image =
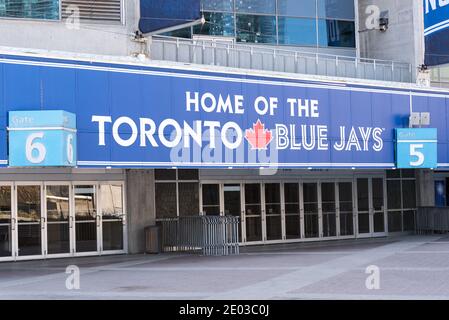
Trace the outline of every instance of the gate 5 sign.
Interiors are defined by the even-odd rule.
[[[412,168],[416,169],[419,168],[437,168],[437,129],[424,128],[426,129],[396,129],[396,134],[397,142],[396,146],[397,168],[401,169]]]
[[[74,114],[63,111],[11,111],[9,114],[9,166],[13,167],[17,167],[76,166],[76,118]]]

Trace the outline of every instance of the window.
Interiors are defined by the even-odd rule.
[[[59,18],[59,0],[0,0],[0,17],[22,18],[33,19],[58,20]]]
[[[237,12],[248,13],[276,14],[276,0],[235,0],[235,4],[236,10]]]
[[[329,18],[349,20],[354,20],[355,16],[354,4],[354,0],[318,0],[318,16],[321,18]]]
[[[234,22],[234,14],[221,13],[205,12],[204,15],[206,22],[204,25],[199,25],[194,27],[194,33],[197,34],[216,36],[229,36],[234,37],[235,33]]]
[[[278,0],[278,13],[279,15],[299,17],[310,17],[315,18],[316,14],[316,4],[315,0]]]
[[[279,44],[294,45],[299,45],[312,46],[316,45],[317,40],[316,33],[316,19],[289,18],[283,17],[279,17]],[[302,32],[298,32],[299,29]]]
[[[177,170],[173,169],[155,169],[155,191],[156,213],[156,219],[173,218],[180,216],[188,216],[199,215],[199,174],[198,170],[193,170],[181,169]]]
[[[415,223],[416,201],[416,182],[413,170],[391,170],[387,172],[387,195],[388,217],[388,232],[395,232],[410,231],[414,230]]]
[[[355,47],[355,23],[352,21],[325,20],[320,19],[318,23],[318,41],[320,46],[325,47]]]
[[[276,20],[275,16],[267,16],[245,15],[237,15],[237,42],[262,43],[267,43],[276,44]]]
[[[202,0],[201,5],[202,10],[209,11],[220,11],[233,12],[234,0]]]

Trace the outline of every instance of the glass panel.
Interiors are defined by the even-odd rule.
[[[219,216],[220,214],[220,202],[219,185],[217,184],[205,184],[203,185],[202,186],[202,194],[203,210],[204,214],[212,216]]]
[[[241,189],[240,185],[224,185],[224,213],[226,216],[230,216],[241,217]],[[238,231],[238,235],[239,243],[241,240],[241,230],[239,226]]]
[[[318,22],[318,42],[320,46],[325,47],[342,47],[355,48],[355,23],[351,21],[329,20],[324,20],[320,19]]]
[[[387,179],[394,178],[400,178],[400,170],[387,170]]]
[[[281,203],[280,184],[276,183],[272,184],[265,184],[265,204],[267,237],[267,240],[278,240],[282,239],[281,214]]]
[[[354,0],[318,0],[318,13],[319,17],[331,18],[344,19],[354,19],[355,15]]]
[[[369,213],[359,213],[358,216],[358,232],[359,234],[363,234],[370,233],[370,229],[369,224],[370,224],[369,219],[370,216]]]
[[[391,212],[388,212],[388,231],[391,232],[401,232],[402,230],[402,212],[400,211],[395,211]]]
[[[387,206],[389,210],[394,209],[401,209],[401,184],[400,180],[387,180]]]
[[[188,180],[197,181],[199,178],[199,170],[195,169],[179,169],[178,172],[178,180]]]
[[[123,218],[124,213],[123,202],[123,189],[121,185],[100,185],[100,194],[102,217],[103,251],[113,250],[123,250]]]
[[[403,204],[403,208],[406,209],[416,209],[416,197],[415,180],[403,180],[402,183]]]
[[[383,211],[384,209],[384,200],[383,183],[383,179],[381,178],[376,178],[372,179],[372,189],[373,203],[373,207],[375,211]]]
[[[404,231],[414,231],[415,229],[415,211],[404,211],[403,216]]]
[[[276,0],[235,0],[235,7],[237,12],[254,13],[275,14],[276,10]]]
[[[357,179],[357,187],[358,207],[358,211],[361,212],[369,211],[369,202],[368,179]]]
[[[76,252],[92,252],[97,251],[97,224],[96,191],[96,187],[91,185],[75,186],[74,190],[75,204],[75,221],[76,243]]]
[[[155,169],[155,180],[176,180],[176,170],[174,169]]]
[[[180,216],[199,216],[200,211],[199,206],[199,185],[196,181],[196,183],[178,183],[179,193],[179,204]]]
[[[246,239],[248,242],[253,241],[262,241],[262,236],[261,213],[261,195],[260,184],[245,184],[245,202],[246,224]]]
[[[339,195],[340,217],[340,236],[349,236],[354,234],[353,213],[353,208],[352,183],[348,182],[346,183],[339,183]]]
[[[377,233],[381,233],[385,232],[384,217],[385,216],[384,212],[376,212],[374,215],[374,232]]]
[[[402,169],[401,172],[402,178],[415,178],[415,170],[413,169]]]
[[[70,186],[46,186],[46,198],[47,220],[47,238],[48,254],[53,254],[70,253],[70,234],[69,215],[70,209],[69,194]]]
[[[202,10],[221,11],[225,11],[232,12],[233,10],[233,4],[234,0],[202,0],[201,3],[201,8]]]
[[[305,238],[314,238],[319,237],[319,231],[318,208],[318,202],[317,183],[304,183],[303,186],[304,210]]]
[[[5,17],[21,18],[40,19],[46,19],[55,20],[59,19],[59,0],[0,0],[0,16]]]
[[[177,217],[176,194],[176,183],[156,183],[155,186],[156,218],[159,219]]]
[[[265,16],[243,15],[237,15],[237,33],[236,37],[238,42],[253,43],[267,43],[276,44],[276,20],[275,16]]]
[[[17,186],[17,192],[18,240],[19,256],[36,255],[42,255],[41,242],[41,190],[40,186]]]
[[[279,15],[293,16],[300,17],[316,17],[316,0],[278,0],[278,11]]]
[[[336,212],[335,189],[335,183],[322,183],[321,188],[322,200],[323,222],[323,237],[332,237],[336,236]]]
[[[11,186],[0,186],[0,257],[6,257],[12,255],[11,222]]]
[[[224,36],[235,37],[235,23],[233,14],[219,13],[215,13],[205,12],[204,15],[206,22],[204,25],[198,25],[194,27],[194,33],[197,34],[215,36]]]
[[[301,237],[300,226],[300,214],[299,191],[299,183],[284,183],[285,216],[286,215],[285,219],[286,239],[298,239]]]
[[[316,29],[316,20],[312,19],[290,18],[279,17],[278,21],[279,25],[279,44],[295,45],[316,46],[317,42]]]

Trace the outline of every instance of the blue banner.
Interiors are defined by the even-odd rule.
[[[139,30],[143,33],[148,33],[193,22],[201,18],[200,7],[200,0],[140,0],[140,13]]]
[[[443,0],[423,0],[424,10],[424,20],[425,28],[424,32],[425,38],[425,64],[428,66],[434,66],[449,63],[449,1]]]
[[[0,140],[0,165],[6,165],[8,159],[6,131],[9,111],[48,110],[64,110],[77,115],[77,165],[83,167],[153,168],[157,167],[250,168],[271,167],[284,168],[395,168],[395,128],[408,128],[411,94],[414,112],[431,112],[431,128],[437,129],[438,152],[438,167],[449,167],[448,94],[440,90],[415,90],[335,82],[310,81],[298,79],[213,72],[193,66],[183,69],[38,58],[2,55],[0,59]]]

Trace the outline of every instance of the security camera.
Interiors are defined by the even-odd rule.
[[[387,11],[382,11],[379,18],[379,29],[381,32],[385,32],[388,30],[389,26],[389,16],[388,18],[389,12]]]

